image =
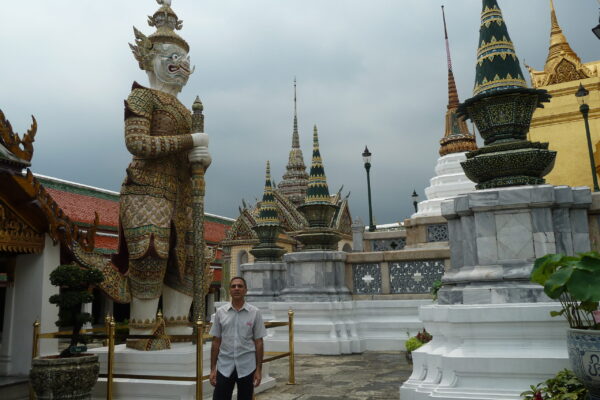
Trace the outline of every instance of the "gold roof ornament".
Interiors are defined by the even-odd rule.
[[[171,0],[156,0],[160,7],[153,15],[148,17],[148,25],[152,27],[156,27],[156,31],[149,36],[144,35],[141,31],[134,27],[135,45],[129,44],[133,54],[142,70],[152,71],[152,59],[155,53],[154,45],[159,44],[174,44],[179,46],[187,52],[189,52],[189,46],[187,42],[174,31],[181,30],[183,21],[178,19],[176,14],[171,7]]]
[[[555,84],[579,80],[591,77],[595,75],[587,66],[582,63],[579,57],[570,46],[558,22],[554,5],[553,0],[550,0],[551,21],[550,40],[548,55],[543,71],[538,71],[527,65],[526,66],[530,74],[532,86],[535,88]]]

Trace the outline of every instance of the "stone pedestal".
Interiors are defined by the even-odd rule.
[[[553,376],[560,370],[569,366],[566,344],[567,323],[564,319],[552,317],[548,314],[561,308],[555,303],[535,303],[531,304],[465,305],[433,305],[420,307],[420,318],[434,339],[413,353],[413,373],[400,389],[400,399],[406,400],[443,399],[516,400],[521,399],[520,393]]]
[[[246,300],[251,303],[258,302],[262,302],[277,301],[279,296],[280,291],[283,285],[285,270],[285,264],[281,262],[270,262],[264,261],[251,264],[244,264],[240,266],[240,271],[242,276],[246,281],[248,285],[248,290]]]
[[[153,351],[140,351],[127,348],[123,345],[115,346],[114,369],[114,374],[126,374],[194,377],[196,369],[196,346],[188,343],[172,343],[172,348],[167,350]],[[187,400],[195,398],[195,381],[170,381],[115,378],[113,385],[113,398],[123,400],[159,399]],[[254,391],[258,393],[275,386],[275,379],[269,375],[269,364],[265,363],[263,367],[262,384]],[[106,378],[100,378],[92,393],[92,399],[106,399]],[[203,374],[207,376],[210,372],[210,343],[205,343],[203,350]],[[90,350],[99,355],[101,373],[105,373],[107,366],[107,347]],[[212,398],[213,387],[207,380],[203,380],[203,398],[208,399]]]
[[[280,298],[285,301],[313,302],[334,301],[343,301],[351,299],[351,294],[345,283],[345,261],[347,253],[339,251],[308,251],[284,254],[283,259],[287,266],[284,287],[280,293]]]
[[[548,301],[541,286],[531,283],[529,279],[534,260],[548,253],[564,253],[569,255],[590,250],[587,210],[591,203],[591,193],[588,187],[574,188],[563,186],[537,185],[481,190],[456,197],[442,202],[442,212],[448,223],[452,267],[443,278],[444,286],[438,294],[439,304],[472,304],[523,303]]]
[[[420,316],[426,328],[433,336],[433,340],[413,353],[413,373],[400,389],[401,399],[520,399],[520,393],[569,366],[566,345],[567,322],[563,319],[550,317],[550,311],[558,311],[561,306],[546,297],[541,286],[530,283],[530,275],[535,259],[549,253],[571,254],[590,250],[587,210],[591,202],[590,188],[555,187],[550,185],[540,185],[483,190],[461,195],[442,203],[442,213],[448,220],[452,268],[443,276],[444,285],[437,295],[439,304],[420,308]]]

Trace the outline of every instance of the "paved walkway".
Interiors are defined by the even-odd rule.
[[[296,355],[296,379],[297,385],[286,385],[288,377],[288,358],[280,359],[270,363],[270,374],[278,380],[275,387],[263,393],[256,395],[256,400],[331,400],[335,399],[346,400],[391,400],[399,399],[399,387],[410,375],[413,367],[407,363],[403,352],[366,352],[362,354],[335,356]]]

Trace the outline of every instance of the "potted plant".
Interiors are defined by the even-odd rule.
[[[91,314],[82,312],[82,305],[94,300],[89,288],[102,282],[103,276],[99,270],[93,269],[84,269],[75,265],[59,265],[50,275],[50,280],[53,285],[60,287],[60,293],[50,297],[49,301],[59,307],[59,319],[55,324],[60,327],[72,326],[69,346],[58,355],[54,356],[39,357],[32,360],[32,368],[30,374],[30,381],[38,398],[65,399],[86,399],[91,398],[91,391],[97,380],[99,371],[98,355],[86,353],[85,339],[81,334],[82,325],[92,321]]]
[[[589,252],[573,256],[567,256],[560,254],[549,254],[536,260],[531,275],[531,281],[544,286],[544,291],[548,297],[558,300],[562,306],[560,311],[555,311],[550,314],[556,316],[565,316],[571,328],[567,331],[567,342],[569,357],[574,373],[589,391],[590,400],[600,400],[600,316],[598,310],[600,298],[600,254],[596,252]]]

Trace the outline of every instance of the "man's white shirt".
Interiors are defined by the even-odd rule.
[[[245,303],[239,311],[234,308],[231,303],[220,306],[216,311],[210,333],[213,336],[221,338],[221,343],[217,363],[217,369],[223,376],[230,377],[235,367],[237,373],[237,377],[241,378],[250,374],[256,369],[255,340],[266,336],[267,332],[259,309],[251,304]]]

